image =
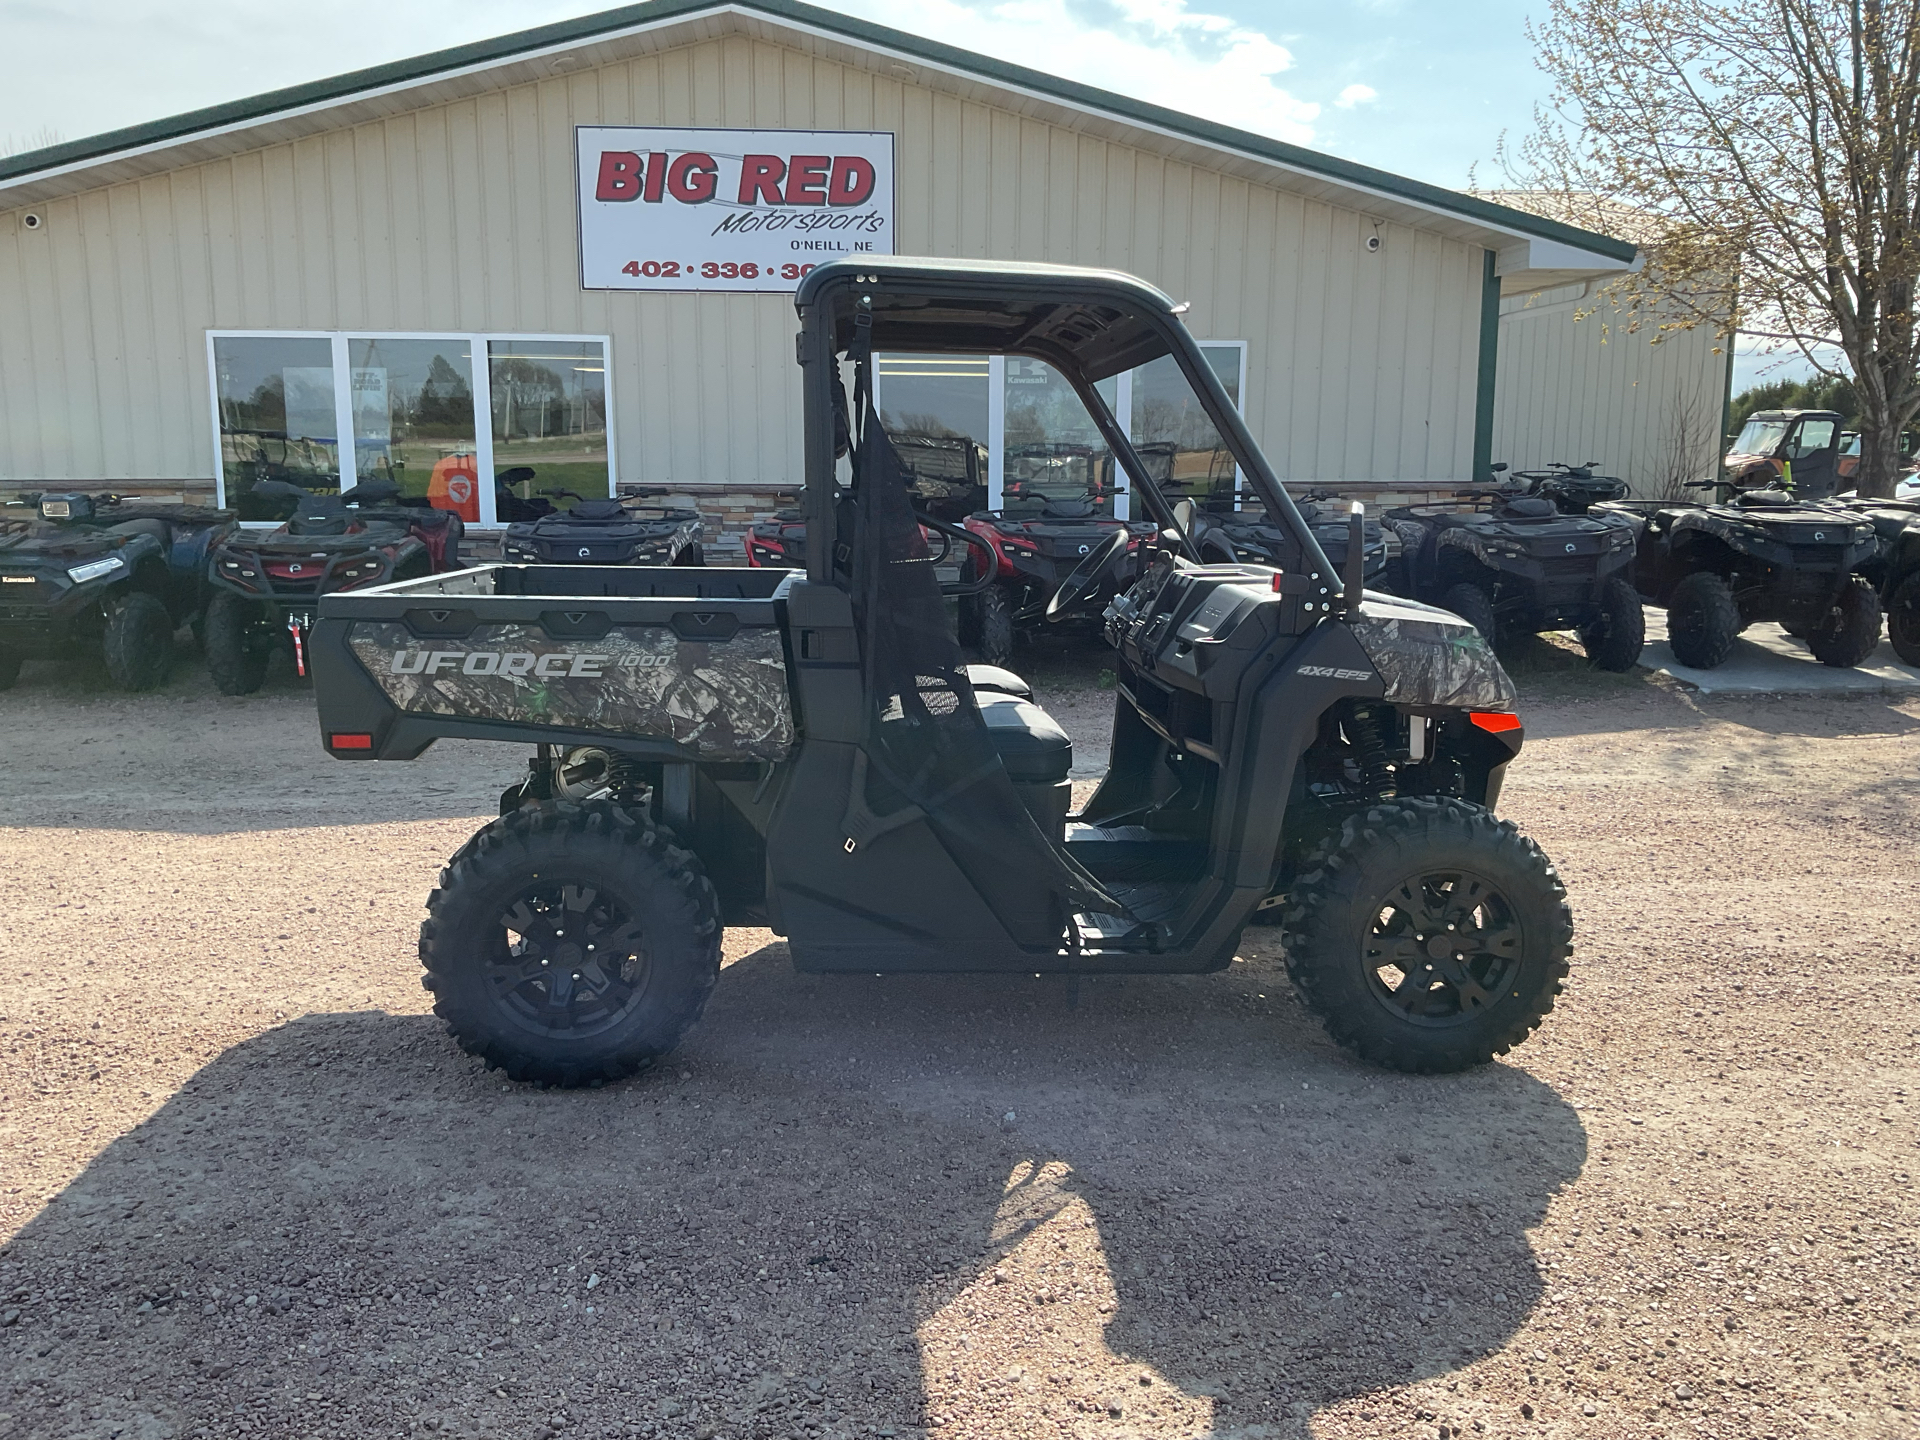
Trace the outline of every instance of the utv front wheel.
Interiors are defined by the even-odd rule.
[[[205,614],[203,650],[210,674],[219,692],[232,697],[257,692],[264,680],[274,639],[260,619],[258,605],[232,592],[223,590],[213,594]]]
[[[1638,594],[1628,582],[1616,577],[1608,581],[1602,590],[1599,613],[1593,621],[1579,630],[1579,638],[1591,662],[1598,668],[1614,672],[1629,672],[1637,663],[1644,644],[1645,632],[1644,614]]]
[[[1739,609],[1727,582],[1718,575],[1705,571],[1687,575],[1675,586],[1667,610],[1669,644],[1678,663],[1696,669],[1713,669],[1727,661],[1742,625]]]
[[[1888,638],[1898,658],[1907,665],[1920,667],[1920,569],[1908,574],[1894,585],[1889,595],[1886,610],[1886,625]]]
[[[163,601],[154,595],[137,591],[128,594],[108,616],[103,639],[103,653],[109,677],[122,689],[135,692],[150,690],[164,682],[172,668],[174,623]]]
[[[1474,626],[1490,646],[1496,643],[1496,621],[1492,600],[1485,589],[1472,583],[1459,583],[1450,588],[1441,596],[1440,607],[1451,611]]]
[[[1810,628],[1805,638],[1811,653],[1824,664],[1841,668],[1855,667],[1870,657],[1879,644],[1882,616],[1878,594],[1867,580],[1853,575],[1846,583],[1824,616]]]
[[[1321,844],[1291,888],[1284,926],[1286,961],[1291,978],[1336,1042],[1378,1065],[1415,1073],[1452,1072],[1487,1062],[1526,1039],[1550,1010],[1568,971],[1572,924],[1564,889],[1550,861],[1515,826],[1477,805],[1454,799],[1404,798],[1379,804],[1346,819],[1339,832]]]
[[[672,1049],[698,1017],[718,976],[721,932],[716,895],[698,860],[643,816],[604,800],[581,804],[547,801],[516,809],[479,832],[453,859],[429,901],[418,948],[437,1012],[464,1049],[518,1080],[563,1087],[617,1080],[649,1065]]]

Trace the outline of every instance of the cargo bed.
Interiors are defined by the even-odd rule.
[[[571,744],[618,741],[643,758],[700,763],[778,761],[790,754],[796,729],[788,681],[785,600],[799,574],[750,568],[567,566],[497,564],[322,597],[310,645],[323,738],[331,752],[345,758],[412,759],[440,737]]]

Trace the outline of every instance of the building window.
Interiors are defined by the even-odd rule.
[[[397,483],[404,496],[425,498],[437,508],[450,509],[475,522],[479,521],[475,399],[471,345],[464,339],[417,339],[355,336],[348,339],[352,400],[355,470],[358,480],[385,479]]]
[[[498,484],[510,487],[522,499],[541,493],[562,509],[576,497],[598,497],[612,494],[606,391],[606,349],[601,341],[495,340],[488,347],[491,388],[492,471]]]
[[[1171,356],[1163,356],[1129,373],[1128,436],[1159,487],[1172,499],[1186,498],[1211,508],[1233,510],[1239,486],[1238,470],[1224,439],[1199,404],[1197,395]],[[1237,411],[1241,408],[1245,342],[1202,342],[1200,349]]]
[[[337,490],[340,470],[339,413],[332,344],[326,336],[216,336],[212,342],[213,390],[217,415],[221,503],[236,505],[244,519],[266,519],[280,514],[279,505],[248,499],[253,485],[262,480],[283,480],[315,490]]]
[[[984,356],[884,354],[876,358],[875,399],[882,426],[893,441],[917,503],[940,519],[954,523],[986,505],[991,417],[990,359]]]
[[[243,520],[276,521],[292,511],[290,501],[251,494],[260,479],[285,479],[313,491],[338,492],[342,473],[354,484],[379,479],[481,526],[507,522],[519,502],[543,495],[564,506],[572,496],[612,496],[617,478],[607,405],[610,345],[606,337],[548,336],[209,332],[221,503],[235,507]]]

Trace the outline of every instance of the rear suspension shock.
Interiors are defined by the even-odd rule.
[[[1391,707],[1355,703],[1348,713],[1343,726],[1354,751],[1362,782],[1371,798],[1380,799],[1394,798],[1398,794],[1396,773],[1388,741],[1389,727],[1397,717]]]

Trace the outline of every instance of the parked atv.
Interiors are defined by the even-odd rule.
[[[1094,451],[1085,446],[1033,445],[1010,457],[1001,510],[979,510],[966,519],[964,528],[988,542],[994,562],[993,582],[960,600],[959,640],[992,666],[1005,665],[1017,642],[1047,624],[1070,624],[1096,632],[1107,600],[1131,583],[1135,574],[1134,551],[1141,540],[1155,536],[1158,527],[1151,522],[1118,520],[1110,513],[1109,498],[1119,492]],[[1124,537],[1097,575],[1066,606],[1055,603],[1064,580],[1116,536]],[[974,550],[966,558],[968,578],[982,577],[986,551]]]
[[[1441,606],[1469,620],[1488,640],[1563,628],[1575,629],[1590,660],[1599,668],[1623,673],[1636,665],[1644,643],[1644,615],[1630,579],[1636,528],[1627,520],[1596,511],[1579,515],[1562,513],[1551,499],[1498,486],[1462,491],[1453,502],[1399,508],[1388,513],[1386,523],[1401,539],[1401,561],[1388,586],[1395,592]]]
[[[1564,514],[1584,514],[1596,503],[1627,498],[1631,488],[1620,478],[1593,474],[1598,461],[1589,460],[1580,466],[1554,461],[1545,470],[1513,472],[1512,479],[1525,485],[1526,493],[1548,499]],[[1496,473],[1506,471],[1507,466],[1503,463],[1491,467]]]
[[[696,508],[647,504],[647,498],[585,499],[568,492],[557,492],[576,501],[571,508],[509,525],[503,542],[504,558],[517,563],[615,565],[704,565],[702,517]]]
[[[1222,509],[1179,501],[1174,507],[1204,560],[1209,563],[1253,563],[1285,569],[1296,569],[1299,560],[1286,529],[1262,509]],[[1334,568],[1345,571],[1352,503],[1325,490],[1311,490],[1297,496],[1297,506]],[[1365,584],[1374,588],[1385,588],[1388,572],[1401,553],[1400,537],[1375,519],[1363,520]]]
[[[1877,648],[1882,609],[1875,587],[1860,573],[1877,558],[1879,544],[1872,521],[1827,505],[1806,503],[1777,488],[1747,489],[1702,480],[1688,487],[1729,494],[1725,503],[1625,499],[1596,506],[1592,514],[1614,516],[1634,526],[1638,534],[1633,572],[1635,586],[1644,600],[1667,607],[1669,641],[1676,660],[1690,668],[1711,669],[1727,661],[1739,632],[1751,624],[1772,620],[1804,638],[1816,659],[1835,667],[1857,666]]]
[[[1875,588],[1885,618],[1887,637],[1901,662],[1920,667],[1920,501],[1839,498],[1822,504],[1850,518],[1864,519],[1873,526],[1876,541],[1873,555],[1859,567],[1859,574]],[[1788,631],[1806,638],[1804,624],[1795,624]]]
[[[100,647],[111,680],[128,691],[144,691],[163,683],[172,666],[174,632],[182,622],[199,626],[208,599],[204,578],[209,547],[233,529],[233,511],[198,506],[160,503],[106,494],[46,493],[20,497],[0,509],[0,690],[14,684],[24,659],[65,657],[81,647]]]
[[[1188,974],[1226,971],[1256,910],[1278,910],[1291,981],[1337,1042],[1375,1063],[1412,1072],[1462,1071],[1521,1044],[1551,1009],[1566,974],[1573,927],[1562,881],[1538,847],[1492,810],[1524,734],[1511,682],[1484,641],[1456,615],[1363,590],[1357,516],[1346,574],[1337,577],[1167,295],[1113,271],[865,255],[813,269],[796,294],[804,407],[808,569],[553,567],[536,596],[513,589],[519,566],[327,594],[313,643],[320,732],[327,752],[344,759],[411,760],[440,738],[483,736],[546,748],[535,764],[562,765],[561,747],[599,746],[606,759],[559,781],[595,787],[577,802],[534,784],[456,852],[432,889],[418,947],[436,1012],[467,1051],[529,1083],[594,1086],[657,1063],[693,1026],[720,978],[724,926],[770,926],[802,971],[1051,973]],[[921,530],[957,536],[913,507],[900,456],[872,412],[872,375],[880,352],[977,354],[984,340],[1064,373],[1105,435],[1124,435],[1095,384],[1117,364],[1169,358],[1184,408],[1216,428],[1262,506],[1288,528],[1300,568],[1200,563],[1150,476],[1128,459],[1132,492],[1155,525],[1148,560],[1103,616],[1117,684],[1105,775],[1079,815],[1071,811],[1073,739],[1031,699],[977,682],[946,626],[947,595]],[[1080,608],[1130,550],[1130,529],[1112,521],[1052,590],[1056,614]],[[849,414],[850,487],[836,473],[834,413]],[[1019,534],[994,520],[991,538],[960,528],[961,543],[999,546]]]
[[[282,481],[260,481],[253,488],[257,502],[293,507],[282,526],[268,533],[236,529],[211,550],[206,571],[212,590],[204,627],[204,646],[210,674],[221,694],[251,694],[263,683],[271,654],[277,647],[290,647],[297,675],[307,675],[306,641],[320,595],[459,568],[463,522],[453,513],[400,502],[397,485],[371,480],[343,494],[319,494]]]

